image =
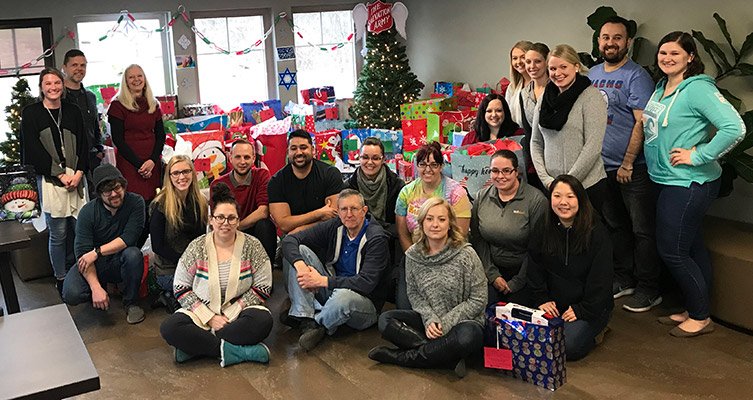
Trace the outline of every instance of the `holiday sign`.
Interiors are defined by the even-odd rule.
[[[377,34],[381,33],[392,28],[394,23],[391,12],[392,6],[379,0],[367,5],[368,11],[368,16],[367,27],[368,31]]]

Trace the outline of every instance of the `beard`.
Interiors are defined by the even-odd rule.
[[[605,54],[604,51],[600,51],[600,55],[604,60],[605,61],[612,64],[615,64],[623,60],[626,56],[628,52],[628,48],[627,47],[625,48],[617,51],[614,56],[610,57]]]

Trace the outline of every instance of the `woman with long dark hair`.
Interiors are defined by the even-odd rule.
[[[585,357],[597,343],[599,337],[606,329],[613,307],[612,287],[613,273],[612,247],[608,232],[597,216],[582,185],[574,176],[560,175],[554,179],[550,187],[550,207],[542,233],[540,245],[533,247],[529,254],[528,277],[534,304],[540,309],[554,316],[560,316],[565,322],[565,345],[567,360],[572,361]]]
[[[703,217],[719,191],[721,170],[718,160],[744,138],[745,125],[737,112],[716,87],[713,78],[703,74],[704,66],[699,57],[693,37],[688,33],[676,31],[668,34],[660,41],[657,56],[657,64],[663,75],[643,113],[644,133],[644,152],[650,177],[659,187],[656,221],[657,250],[683,292],[686,311],[661,318],[660,323],[677,326],[670,331],[671,336],[690,337],[712,332],[714,327],[710,317],[710,294],[712,275],[711,261],[703,241],[702,226]]]
[[[511,117],[511,113],[509,105],[503,96],[496,94],[489,94],[480,103],[472,131],[465,136],[462,142],[463,146],[470,144],[492,140],[505,137],[524,134],[524,132],[516,122]]]

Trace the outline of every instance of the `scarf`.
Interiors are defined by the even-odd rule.
[[[539,118],[539,123],[541,127],[558,131],[562,129],[575,102],[583,91],[591,85],[590,79],[578,73],[570,88],[561,93],[556,85],[550,81],[547,85],[543,94]]]
[[[371,214],[379,221],[384,222],[386,218],[387,189],[386,166],[383,165],[375,180],[371,181],[366,177],[361,168],[358,169],[357,176],[357,181],[359,190],[363,196]]]

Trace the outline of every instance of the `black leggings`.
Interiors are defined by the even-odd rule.
[[[196,325],[188,315],[178,312],[171,315],[161,324],[160,331],[161,335],[169,345],[173,346],[190,355],[198,356],[219,357],[221,339],[236,345],[251,345],[259,343],[269,335],[273,324],[272,316],[269,311],[253,308],[247,308],[242,311],[236,320],[228,324],[222,329],[213,333]]]

